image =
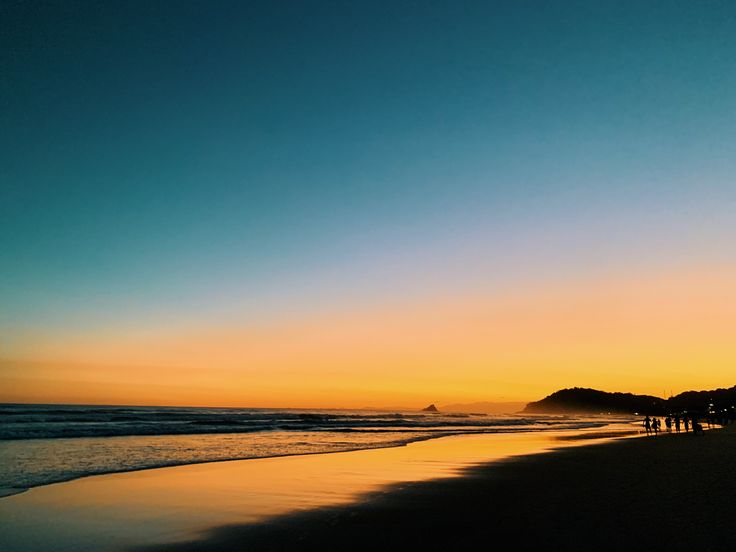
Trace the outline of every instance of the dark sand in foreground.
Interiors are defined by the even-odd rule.
[[[196,550],[441,550],[445,551],[482,549],[603,551],[624,550],[722,552],[736,549],[736,426],[695,437],[691,434],[663,435],[560,450],[553,453],[513,459],[469,470],[466,477],[396,486],[370,496],[357,505],[322,509],[277,518],[265,524],[221,527],[210,531],[203,540],[138,550],[186,552]]]

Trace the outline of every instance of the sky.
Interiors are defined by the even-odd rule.
[[[661,395],[736,384],[736,182],[736,5],[720,1],[532,2],[528,1],[326,2],[79,2],[0,1],[0,348],[0,401],[298,407],[423,406],[430,403],[536,400],[562,387],[578,386]]]

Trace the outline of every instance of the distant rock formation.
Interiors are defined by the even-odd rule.
[[[551,414],[586,413],[666,414],[687,411],[705,413],[709,411],[733,411],[736,404],[736,386],[729,389],[719,389],[708,391],[688,391],[666,399],[645,395],[636,395],[629,393],[610,393],[593,389],[575,388],[560,390],[539,401],[529,403],[524,409],[523,413],[547,413]]]
[[[422,411],[427,412],[438,412],[438,411],[437,407],[433,404],[430,404],[429,406],[423,409],[422,410]]]

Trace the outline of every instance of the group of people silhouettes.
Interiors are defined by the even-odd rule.
[[[665,416],[664,423],[667,431],[671,432],[674,425],[675,431],[679,433],[684,425],[684,432],[690,432],[692,427],[693,434],[704,434],[704,430],[702,425],[698,420],[696,416],[681,415]],[[643,423],[646,433],[655,435],[662,431],[662,422],[659,418],[651,417],[647,415]]]

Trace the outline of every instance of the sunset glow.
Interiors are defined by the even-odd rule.
[[[162,328],[118,334],[102,331],[33,338],[33,349],[15,360],[3,360],[2,400],[19,401],[27,397],[39,402],[57,401],[146,404],[156,400],[163,404],[304,407],[421,406],[429,402],[525,400],[544,395],[558,387],[579,385],[616,390],[626,382],[629,390],[653,394],[685,391],[696,379],[702,386],[726,385],[736,358],[732,345],[736,300],[732,291],[736,268],[715,265],[710,271],[649,274],[509,290],[501,294],[445,296],[291,319],[268,325]]]
[[[178,10],[100,9],[79,25],[74,6],[57,6],[30,18],[18,7],[1,71],[15,91],[3,117],[0,213],[0,401],[32,402],[309,407],[420,407],[432,402],[536,400],[562,386],[581,386],[656,394],[733,385],[735,342],[736,142],[733,137],[736,90],[730,16],[684,4],[670,10],[597,6],[556,8],[493,2],[463,10],[441,3],[418,11],[403,5],[272,9],[249,4],[216,11],[195,3]]]
[[[251,2],[240,0],[0,0],[0,552],[474,551],[509,542],[521,551],[598,552],[732,550],[736,395],[736,2],[539,0],[286,0]]]

